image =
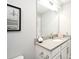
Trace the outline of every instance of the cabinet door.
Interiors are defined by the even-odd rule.
[[[60,53],[58,54],[54,57],[51,59],[60,59]]]
[[[70,53],[70,47],[67,47],[67,59],[70,59],[71,55],[70,56],[71,51]]]
[[[69,39],[68,44],[67,51],[68,59],[71,59],[71,41]]]
[[[42,47],[41,47],[37,45],[36,46],[36,59],[50,59],[50,51],[47,50]]]
[[[67,59],[67,47],[65,47],[65,48],[61,50],[61,58],[59,59]]]

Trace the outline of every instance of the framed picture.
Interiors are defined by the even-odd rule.
[[[7,31],[21,31],[21,8],[8,4],[7,5]]]

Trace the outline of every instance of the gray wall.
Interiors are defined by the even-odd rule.
[[[8,32],[7,34],[7,38],[8,42],[7,40],[8,45],[7,43],[7,48],[8,52],[7,50],[8,56],[7,55],[8,59],[11,58],[15,57],[19,55],[24,55],[25,59],[35,59],[34,56],[34,51],[35,53],[34,48],[34,39],[36,36],[36,0],[8,0],[8,4],[14,5],[21,8],[22,10],[22,15],[21,24],[22,22],[21,26],[22,30],[17,32]]]

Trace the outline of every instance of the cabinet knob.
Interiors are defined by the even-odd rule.
[[[62,59],[62,55],[60,53],[60,59]]]
[[[69,52],[69,47],[67,47],[67,55]]]
[[[49,56],[47,54],[46,57],[43,59],[49,59]]]
[[[40,55],[43,59],[44,56],[44,52],[41,52]]]

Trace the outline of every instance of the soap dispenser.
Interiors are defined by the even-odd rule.
[[[38,42],[41,43],[43,42],[43,39],[40,35],[38,38]]]

